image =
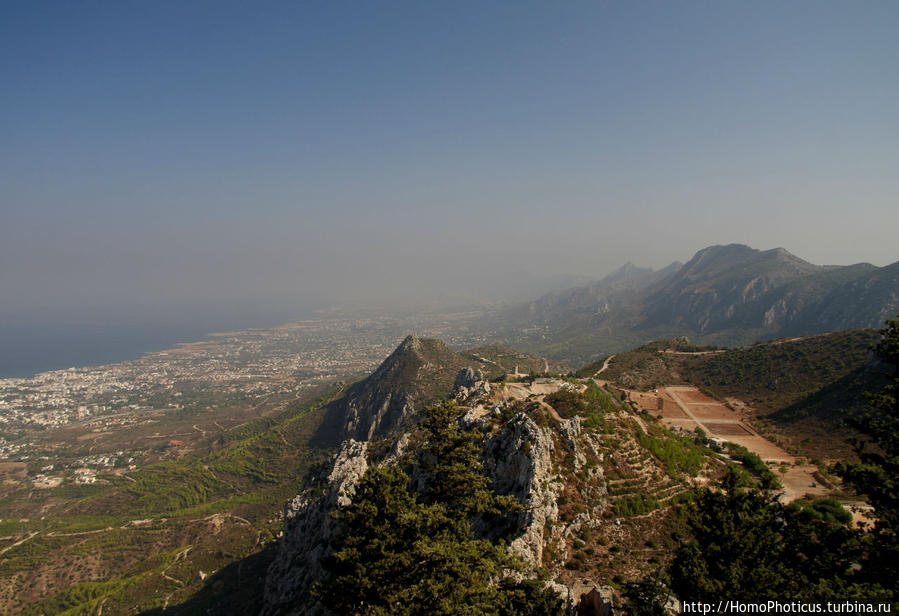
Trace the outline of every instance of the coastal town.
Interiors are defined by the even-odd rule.
[[[0,465],[6,485],[28,481],[38,488],[56,487],[65,480],[78,484],[94,484],[102,473],[124,474],[142,462],[159,458],[161,447],[177,451],[193,436],[205,436],[209,431],[230,428],[255,416],[278,409],[323,385],[357,378],[371,371],[395,348],[398,341],[412,329],[421,335],[442,337],[458,347],[477,345],[484,338],[459,326],[470,314],[464,313],[418,315],[412,318],[331,316],[294,322],[279,327],[213,334],[204,341],[180,344],[170,350],[149,353],[138,359],[104,366],[72,368],[41,373],[30,377],[0,379]]]

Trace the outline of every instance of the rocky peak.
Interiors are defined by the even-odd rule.
[[[600,282],[604,285],[608,285],[629,282],[634,282],[644,278],[650,277],[655,271],[651,268],[641,268],[629,261],[618,269],[604,277]]]
[[[821,272],[824,268],[809,263],[780,248],[766,251],[757,250],[741,244],[711,246],[701,250],[675,274],[669,277],[646,298],[643,327],[684,326],[700,334],[736,327],[751,329],[773,326],[766,313],[776,301],[776,295],[789,285],[808,276]]]
[[[413,334],[408,334],[397,348],[394,353],[407,353],[420,351],[422,346],[421,340]]]
[[[367,378],[351,387],[344,398],[338,402],[336,412],[341,413],[344,438],[367,440],[400,432],[424,406],[440,398],[451,394],[458,371],[470,362],[449,349],[442,341],[408,335],[391,355]]]

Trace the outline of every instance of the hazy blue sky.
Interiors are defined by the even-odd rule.
[[[124,309],[159,316],[210,307],[259,316],[346,300],[468,298],[512,291],[519,281],[562,273],[600,276],[628,260],[658,268],[710,244],[738,242],[765,249],[781,246],[815,263],[890,262],[899,260],[899,3],[885,2],[260,2],[25,2],[0,3],[0,282],[5,326],[96,308],[105,315]]]

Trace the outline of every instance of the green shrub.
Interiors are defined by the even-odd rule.
[[[774,490],[781,489],[783,486],[777,477],[757,454],[740,445],[733,443],[727,443],[727,447],[731,456],[739,461],[752,473],[758,477],[761,483],[762,487],[768,490]]]
[[[705,456],[703,451],[691,440],[684,437],[673,435],[663,438],[658,438],[646,435],[640,435],[638,440],[641,445],[653,453],[664,465],[667,473],[672,478],[677,478],[680,473],[685,473],[691,476],[695,476],[704,464]]]

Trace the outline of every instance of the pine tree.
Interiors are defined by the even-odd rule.
[[[489,487],[489,479],[484,473],[478,457],[484,435],[478,429],[462,429],[458,421],[461,411],[455,402],[446,402],[427,409],[423,425],[429,436],[419,458],[420,466],[426,481],[425,499],[429,502],[444,503],[451,509],[466,517],[482,514],[502,515],[519,511],[523,508],[513,496],[495,494]]]
[[[498,603],[497,590],[490,582],[499,576],[501,569],[509,560],[500,547],[474,538],[468,520],[452,515],[444,504],[423,504],[411,494],[409,476],[399,468],[375,468],[368,471],[358,486],[353,505],[337,517],[345,529],[333,555],[323,564],[332,574],[331,582],[321,587],[320,599],[325,606],[340,614],[460,614],[459,606],[465,606],[467,614],[491,614]]]
[[[458,428],[459,409],[450,403],[429,409],[425,427],[430,435],[423,457],[429,461],[423,465],[429,488],[422,497],[412,491],[410,476],[400,467],[370,467],[358,485],[351,505],[335,515],[343,530],[332,546],[334,552],[321,563],[331,576],[312,591],[322,604],[335,613],[370,616],[427,614],[431,615],[560,616],[561,600],[536,580],[517,581],[525,571],[520,561],[508,553],[503,544],[475,538],[471,520],[484,513],[500,513],[508,498],[494,495],[477,459],[479,433]]]
[[[889,367],[888,382],[881,390],[867,395],[871,410],[853,423],[870,437],[880,450],[859,448],[859,462],[837,466],[837,471],[846,483],[865,496],[874,509],[875,528],[868,534],[869,554],[862,566],[861,574],[867,581],[895,600],[899,598],[899,320],[889,320],[875,351],[879,359]]]
[[[864,557],[860,532],[834,520],[818,519],[805,513],[801,507],[784,507],[769,490],[741,487],[739,475],[732,468],[723,481],[722,490],[704,490],[688,511],[688,523],[693,539],[679,548],[671,567],[672,588],[681,600],[755,600],[763,593],[765,599],[814,600],[871,597],[870,592],[852,572],[852,565]]]

